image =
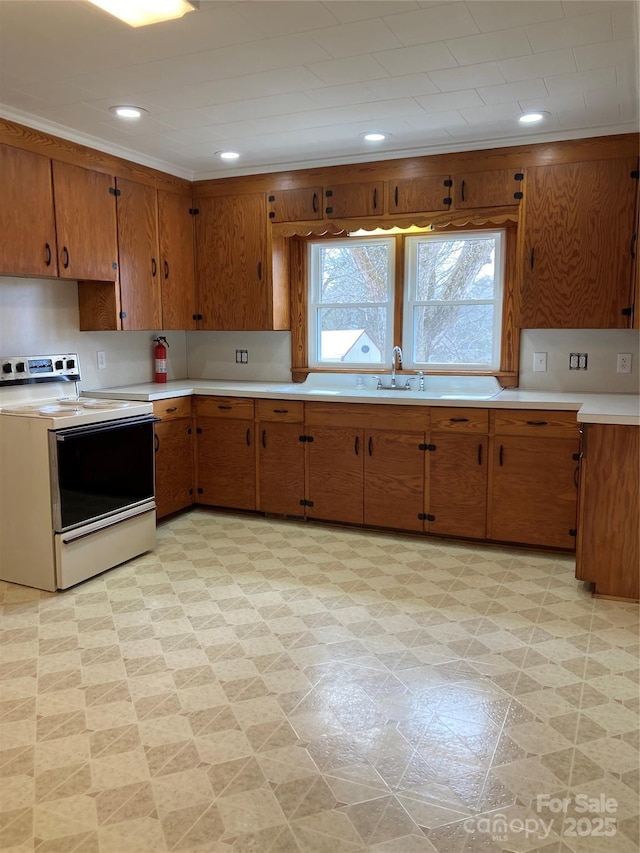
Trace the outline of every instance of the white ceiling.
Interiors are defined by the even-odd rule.
[[[200,8],[179,20],[134,30],[84,0],[0,0],[0,115],[189,178],[207,178],[479,148],[634,131],[638,129],[638,3],[571,0],[478,0],[435,2],[404,0],[240,0],[201,0]],[[117,103],[141,105],[149,112],[137,123],[116,118],[107,108]],[[540,109],[551,113],[542,126],[522,128],[516,118],[525,109]],[[362,134],[373,129],[393,134],[390,139],[376,145],[363,141]],[[215,152],[230,148],[242,154],[233,166],[217,161]]]

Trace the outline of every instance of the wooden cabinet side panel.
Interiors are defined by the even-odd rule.
[[[170,420],[155,424],[156,446],[156,487],[155,492],[158,518],[159,518],[189,506],[194,502],[193,493],[193,467],[192,463],[193,439],[190,419]]]
[[[345,427],[312,427],[313,442],[306,444],[307,452],[307,498],[313,502],[313,506],[307,506],[307,517],[361,524],[363,523],[363,430]]]
[[[486,436],[474,435],[431,433],[430,440],[437,448],[428,454],[429,478],[429,492],[428,513],[435,516],[435,521],[430,522],[428,531],[438,534],[455,535],[483,539],[486,535],[487,483],[488,461],[488,440]]]
[[[366,430],[364,436],[365,471],[364,486],[364,523],[376,526],[419,531],[423,530],[424,520],[420,517],[424,511],[424,451],[419,446],[424,443],[424,433],[400,433],[378,430]]]
[[[195,290],[194,231],[193,201],[189,198],[167,191],[158,191],[159,266],[158,270],[161,283],[162,329],[195,330],[196,297]]]
[[[575,547],[575,539],[569,531],[576,529],[576,514],[577,494],[575,476],[577,461],[573,458],[579,448],[578,440],[554,438],[536,440],[528,437],[495,436],[493,448],[490,525],[488,536],[492,539],[534,545],[571,549]]]
[[[631,271],[629,244],[633,230],[634,198],[638,184],[630,176],[636,160],[629,158],[531,168],[526,175],[527,232],[524,245],[521,327],[526,328],[622,328],[628,326],[628,319],[621,310],[628,306]]]
[[[264,512],[286,515],[304,515],[304,506],[300,503],[304,498],[304,443],[299,441],[304,429],[303,423],[295,423],[263,421],[257,424],[258,458],[258,509]]]
[[[60,277],[71,279],[83,279],[101,281],[117,280],[117,233],[115,196],[110,193],[110,189],[114,189],[114,179],[109,175],[54,160],[52,164],[53,170],[54,203],[58,252],[58,270]]]
[[[581,579],[594,582],[598,594],[633,599],[640,598],[640,498],[639,489],[640,453],[640,428],[635,426],[587,424],[582,476],[576,576]]]
[[[252,510],[256,508],[256,470],[254,436],[254,423],[245,421],[221,420],[216,418],[198,417],[196,422],[197,428],[196,442],[197,462],[197,503]]]
[[[51,161],[45,156],[0,144],[0,274],[57,276],[57,261],[51,167]]]
[[[123,319],[123,330],[159,329],[161,325],[160,276],[158,249],[157,209],[156,190],[148,186],[119,178],[117,183],[120,193],[117,199],[117,215],[121,297],[122,311],[126,315]]]

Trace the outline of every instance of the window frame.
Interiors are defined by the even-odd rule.
[[[504,228],[432,232],[421,235],[408,235],[404,237],[404,269],[402,299],[403,312],[402,335],[402,344],[405,366],[417,370],[442,372],[446,371],[475,374],[488,371],[494,374],[500,371],[502,356],[503,315],[504,310],[507,232]],[[463,239],[491,236],[496,237],[496,246],[494,266],[494,295],[493,299],[427,300],[417,298],[418,251],[421,244],[432,242],[454,242]],[[492,354],[490,363],[466,362],[432,362],[418,361],[415,356],[416,330],[414,317],[416,308],[443,305],[493,305],[492,342]]]

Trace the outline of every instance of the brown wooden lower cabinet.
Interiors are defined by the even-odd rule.
[[[434,448],[428,455],[429,472],[428,487],[428,532],[432,533],[483,539],[486,535],[487,477],[488,465],[488,437],[483,435],[432,433],[429,440]]]
[[[395,432],[388,430],[366,430],[364,434],[364,523],[368,525],[418,531],[423,530],[424,512],[424,478],[425,452],[421,447],[426,439],[423,432]]]
[[[190,506],[194,502],[193,491],[193,433],[190,419],[180,419],[164,421],[155,425],[156,493],[157,517],[159,518]]]
[[[356,427],[340,426],[314,426],[306,430],[313,440],[306,442],[307,462],[307,501],[307,517],[335,521],[362,524],[364,520],[364,467],[363,462],[364,430]]]
[[[257,425],[258,455],[258,509],[266,513],[304,516],[304,444],[300,439],[305,427],[302,423],[282,423],[266,421],[260,421]]]
[[[240,509],[256,510],[256,468],[253,421],[241,420],[225,420],[208,417],[198,417],[196,438],[197,448],[197,472],[196,476],[197,490],[197,503]]]
[[[616,425],[586,424],[584,428],[581,469],[578,536],[576,560],[576,578],[595,583],[595,594],[633,600],[640,598],[640,500],[639,489],[640,453],[640,428],[636,426]]]

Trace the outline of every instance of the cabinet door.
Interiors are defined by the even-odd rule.
[[[538,439],[527,437],[497,435],[494,440],[490,502],[489,535],[491,539],[570,549],[575,546],[576,510],[576,463],[574,455],[578,453],[579,441],[571,439]]]
[[[383,430],[366,430],[365,436],[364,523],[376,526],[422,531],[423,527],[424,497],[424,476],[425,454],[420,445],[424,443],[424,434],[416,432],[400,433]]]
[[[256,508],[256,474],[254,436],[254,425],[252,421],[202,417],[197,420],[197,443],[196,456],[197,478],[197,503],[252,510]]]
[[[0,234],[0,274],[57,276],[57,265],[51,167],[50,158],[4,145],[0,145]]]
[[[156,478],[155,495],[158,519],[159,518],[189,506],[194,502],[193,493],[193,439],[190,419],[175,419],[155,424],[155,474]]]
[[[454,176],[454,205],[456,209],[504,206],[518,204],[522,195],[522,185],[523,173],[518,170],[493,170],[463,174]]]
[[[336,218],[378,215],[383,213],[384,202],[383,198],[384,182],[367,182],[332,186],[325,190],[325,213],[328,218]]]
[[[442,433],[435,433],[430,436],[435,449],[427,454],[429,468],[428,513],[432,518],[427,529],[432,533],[476,538],[484,538],[486,534],[487,479],[488,465],[488,440],[486,436]]]
[[[313,502],[307,506],[307,517],[363,524],[363,488],[364,434],[362,429],[343,427],[315,427],[306,430],[314,440],[306,443],[307,451],[307,499]]]
[[[630,307],[631,265],[630,241],[634,230],[634,202],[638,182],[630,177],[631,171],[637,167],[634,158],[530,168],[526,177],[525,224],[521,326],[525,328],[619,328],[629,326],[629,317],[621,312]]]
[[[304,443],[299,440],[305,429],[302,423],[280,423],[263,421],[258,423],[258,484],[259,498],[258,509],[264,512],[288,515],[304,515],[304,509],[301,502],[304,498]]]
[[[272,191],[268,193],[269,210],[268,217],[273,222],[314,220],[322,218],[322,203],[323,195],[321,186],[310,188]]]
[[[162,328],[166,330],[174,329],[185,330],[195,329],[196,298],[195,293],[194,248],[194,226],[193,203],[191,198],[163,190],[157,192],[159,241],[159,267],[158,271],[161,283]]]
[[[81,279],[99,281],[116,281],[118,276],[117,253],[116,204],[114,178],[93,170],[53,160],[52,164],[58,256],[58,269],[60,277],[68,279]]]
[[[390,192],[389,205],[389,211],[393,213],[405,213],[447,210],[451,203],[451,183],[449,175],[440,175],[423,178],[401,180],[390,182],[389,187]]]
[[[271,282],[268,255],[266,204],[264,194],[245,195],[198,199],[197,204],[200,212],[196,220],[197,313],[202,315],[197,328],[217,330],[268,330],[273,327],[270,293]]]
[[[158,242],[156,190],[143,184],[118,178],[117,214],[122,322],[122,330],[160,329],[162,324],[160,294],[160,276],[158,266]]]

